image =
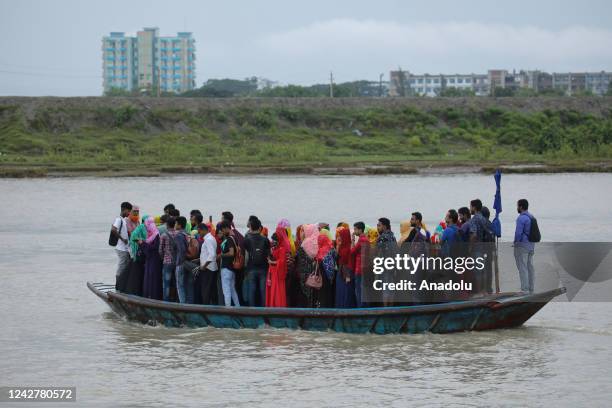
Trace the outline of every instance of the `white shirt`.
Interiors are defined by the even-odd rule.
[[[128,236],[127,225],[124,218],[120,217],[117,217],[113,225],[119,233],[119,235],[122,239],[119,239],[115,249],[122,251],[129,252],[129,244],[124,243],[123,239],[128,240]]]
[[[200,265],[204,266],[206,262],[210,262],[207,267],[208,270],[213,271],[217,271],[218,269],[216,261],[217,242],[211,233],[207,233],[204,238],[201,248],[200,259]]]

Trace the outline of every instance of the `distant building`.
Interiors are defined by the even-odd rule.
[[[398,71],[390,71],[389,91],[388,92],[389,96],[430,96],[428,97],[440,96],[444,90],[453,88],[458,90],[474,92],[477,95],[487,95],[489,89],[487,76],[476,74],[454,74],[450,75],[436,74],[413,74],[407,71]]]
[[[612,72],[576,73],[549,73],[537,70],[531,71],[509,71],[501,69],[493,69],[484,74],[425,74],[419,75],[413,74],[408,71],[399,70],[390,72],[389,90],[388,95],[393,97],[408,96],[426,96],[435,97],[443,94],[444,90],[453,89],[472,92],[478,96],[494,95],[497,89],[508,90],[503,93],[509,94],[520,89],[531,89],[537,92],[544,92],[555,89],[569,95],[573,95],[586,92],[596,95],[604,95],[612,88]]]
[[[195,88],[195,40],[190,32],[179,32],[175,37],[160,37],[158,28],[145,28],[134,37],[128,37],[122,32],[113,32],[102,38],[103,64],[103,87],[105,93],[115,88],[127,91],[155,91],[181,93]]]

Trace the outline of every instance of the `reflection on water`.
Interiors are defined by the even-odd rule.
[[[127,200],[140,204],[144,212],[158,211],[171,200],[182,209],[200,208],[207,214],[232,209],[240,226],[253,212],[271,226],[282,216],[294,222],[356,220],[374,223],[378,216],[387,215],[396,227],[411,211],[421,210],[431,225],[450,207],[464,206],[471,197],[493,198],[493,178],[478,176],[446,177],[202,177],[153,179],[0,180],[1,205],[10,216],[0,227],[0,268],[3,278],[0,294],[3,327],[0,333],[0,385],[60,384],[77,386],[81,404],[108,406],[118,401],[146,406],[185,405],[228,406],[313,406],[354,406],[509,405],[514,406],[541,405],[554,400],[556,405],[574,406],[584,404],[586,394],[591,405],[608,406],[612,391],[608,382],[612,372],[612,306],[608,303],[557,303],[546,306],[524,328],[445,335],[357,335],[279,330],[174,329],[129,323],[109,312],[107,307],[84,287],[87,280],[113,282],[115,258],[105,241],[119,202]],[[574,240],[577,232],[558,219],[560,213],[569,221],[580,215],[580,227],[604,241],[612,239],[612,218],[607,204],[612,198],[611,175],[577,175],[505,176],[502,182],[504,237],[511,240],[515,200],[524,196],[529,197],[546,240]],[[591,198],[589,212],[581,212],[583,197]],[[227,199],[224,203],[210,202],[211,192]]]

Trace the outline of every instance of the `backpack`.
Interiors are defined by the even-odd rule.
[[[529,242],[531,242],[536,243],[541,241],[541,235],[537,221],[535,217],[531,216],[529,217],[531,221],[530,228],[530,229],[528,237]]]
[[[241,249],[237,244],[235,239],[234,238],[230,236],[229,239],[233,239],[232,240],[234,244],[234,259],[232,265],[232,267],[235,271],[243,269],[244,265],[244,257],[243,253]]]
[[[482,242],[489,242],[487,243],[495,242],[495,234],[493,230],[492,224],[491,222],[487,220],[482,226]]]
[[[249,264],[253,266],[266,266],[268,262],[267,260],[268,252],[266,246],[266,242],[267,238],[259,234],[253,234],[247,238],[250,242],[249,251]]]
[[[191,260],[193,260],[199,257],[199,254],[200,248],[198,240],[192,237],[191,236],[188,240],[188,244],[186,254],[186,259]]]
[[[124,221],[125,220],[121,219],[121,224],[116,235],[113,233],[112,228],[109,236],[108,243],[111,246],[116,247],[118,243],[121,232],[123,227]]]

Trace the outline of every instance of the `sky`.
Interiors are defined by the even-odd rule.
[[[401,0],[231,0],[213,1],[103,0],[0,0],[0,95],[39,96],[43,95],[70,96],[100,95],[102,91],[102,61],[101,38],[113,30],[133,34],[143,27],[159,27],[161,35],[173,35],[178,31],[191,31],[196,39],[196,81],[198,87],[209,78],[242,78],[257,76],[281,82],[304,85],[327,82],[332,71],[336,82],[364,79],[377,80],[382,73],[387,80],[390,71],[398,68],[415,73],[484,73],[489,69],[538,69],[552,72],[575,71],[612,71],[612,1],[604,0],[517,0],[502,2],[490,0],[435,0],[423,1]]]

